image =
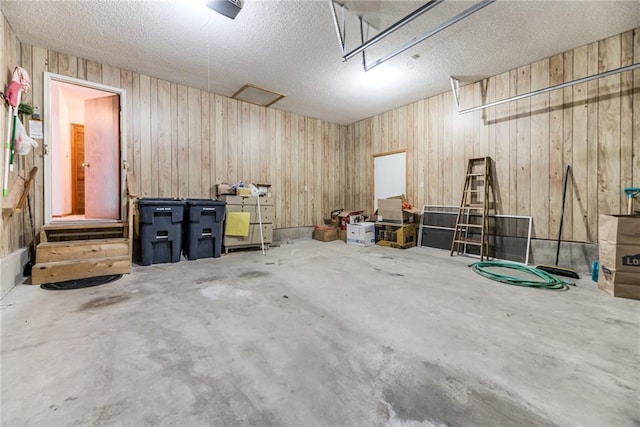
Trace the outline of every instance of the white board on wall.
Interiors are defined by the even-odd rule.
[[[377,200],[379,199],[406,194],[406,151],[384,154],[374,155],[374,208],[377,209]]]

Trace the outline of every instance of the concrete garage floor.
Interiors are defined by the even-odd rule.
[[[94,425],[196,425],[381,426],[500,425],[631,426],[640,424],[640,301],[615,299],[599,291],[590,279],[583,279],[567,293],[514,287],[481,278],[468,268],[471,258],[449,257],[446,251],[424,248],[401,250],[379,247],[359,248],[336,242],[297,240],[269,250],[265,257],[259,251],[233,253],[219,258],[133,268],[133,273],[109,285],[74,291],[44,291],[37,287],[18,286],[2,300],[2,426]]]

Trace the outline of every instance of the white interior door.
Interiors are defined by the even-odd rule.
[[[120,128],[119,99],[118,95],[103,97],[85,101],[85,215],[86,219],[105,219],[120,220]]]

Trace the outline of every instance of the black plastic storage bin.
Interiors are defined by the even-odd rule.
[[[141,249],[141,265],[147,265],[180,261],[182,245],[182,224],[184,212],[184,201],[167,198],[143,198],[138,200],[140,245]]]
[[[223,234],[223,222],[225,214],[225,202],[211,199],[186,199],[186,217],[184,223],[184,243],[183,247],[185,256],[188,260],[192,260],[211,257],[216,258],[221,257]]]

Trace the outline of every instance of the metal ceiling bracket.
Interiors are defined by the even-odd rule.
[[[604,72],[567,82],[541,89],[536,90],[523,94],[466,109],[460,111],[459,94],[459,81],[453,77],[450,77],[453,91],[458,111],[458,114],[464,114],[484,109],[530,97],[549,92],[571,86],[610,76],[616,74],[634,70],[640,68],[640,63],[637,63]]]
[[[364,71],[368,71],[385,62],[436,34],[496,1],[497,0],[481,0],[453,17],[431,29],[425,33],[413,39],[401,47],[381,58],[375,61],[372,65],[368,65],[366,61],[365,50],[377,43],[389,35],[443,2],[445,0],[431,0],[422,6],[379,33],[369,40],[365,41],[364,32],[363,28],[365,21],[362,16],[358,16],[360,23],[361,41],[361,45],[346,54],[346,35],[345,14],[348,10],[345,5],[339,3],[334,0],[329,0],[332,14],[333,21],[338,38],[341,51],[343,55],[343,62],[361,53],[363,54],[363,65]],[[341,29],[336,8],[336,2],[341,7],[343,20]]]
[[[364,21],[362,17],[362,16],[359,17],[360,26],[360,30],[361,40],[363,44],[365,40],[364,27]],[[367,70],[366,69],[366,52],[363,48],[362,53],[362,61],[363,69]],[[367,38],[368,36],[368,30],[367,32]]]
[[[346,39],[345,11],[345,6],[341,4],[342,18],[342,27],[344,30],[344,34],[340,28],[340,24],[339,24],[337,12],[335,6],[335,0],[328,0],[331,8],[332,16],[339,43],[341,51],[344,55],[346,47],[345,41]]]
[[[477,12],[487,6],[496,1],[497,0],[482,0],[441,24],[431,29],[422,35],[415,38],[403,46],[387,55],[375,61],[373,65],[364,67],[366,72],[394,57],[421,42],[435,35],[443,30]]]
[[[356,48],[343,56],[343,61],[347,61],[359,53],[372,46],[389,35],[428,11],[445,0],[432,0],[417,9],[379,33],[368,41],[364,42]],[[359,17],[361,21],[363,17]]]
[[[450,81],[455,103],[459,114],[460,111],[460,100],[459,96],[460,80],[455,78],[452,76],[450,76]]]

